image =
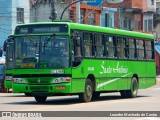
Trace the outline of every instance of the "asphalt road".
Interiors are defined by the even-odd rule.
[[[97,100],[87,103],[83,103],[79,102],[78,96],[72,96],[52,97],[48,97],[46,103],[42,104],[38,104],[33,97],[27,97],[23,94],[2,93],[0,93],[0,111],[160,111],[160,83],[159,81],[157,85],[147,89],[139,90],[138,95],[138,97],[133,99],[125,99],[121,98],[119,93],[105,93],[101,94],[100,98]],[[134,118],[130,117],[129,120],[131,119],[142,120],[159,120],[160,118],[155,117],[151,118],[146,117],[144,118]],[[113,118],[117,120],[121,119],[122,118],[115,118],[115,117]],[[77,120],[82,119],[80,118],[76,118]],[[113,119],[111,118],[107,118],[107,119]],[[91,118],[86,118],[89,119],[93,119]],[[102,118],[104,119],[106,120],[106,118]],[[73,119],[72,117],[70,120]],[[92,118],[95,119],[97,118]]]

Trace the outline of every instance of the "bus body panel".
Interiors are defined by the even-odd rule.
[[[5,72],[5,79],[4,84],[6,89],[11,89],[12,87],[12,70],[6,69]]]
[[[12,87],[12,81],[11,80],[7,80],[7,78],[4,82],[5,88],[7,89],[11,89]]]
[[[71,93],[71,83],[65,83],[57,84],[43,85],[45,84],[41,85],[37,84],[36,85],[32,85],[24,84],[14,83],[13,86],[14,91],[12,92],[17,93],[42,93],[49,94],[47,93],[54,95],[58,94],[62,94]]]

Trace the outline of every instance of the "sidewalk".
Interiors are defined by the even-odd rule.
[[[160,75],[158,76],[156,76],[157,81],[157,85],[160,85]]]

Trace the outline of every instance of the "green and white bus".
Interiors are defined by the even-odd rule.
[[[27,24],[20,25],[16,27],[14,35],[15,46],[14,55],[13,78],[13,93],[30,93],[38,103],[42,103],[46,101],[47,96],[64,95],[79,95],[79,99],[83,102],[89,102],[93,99],[99,97],[100,93],[109,92],[120,92],[122,97],[129,97],[133,98],[137,96],[138,89],[142,89],[147,88],[156,84],[156,73],[154,57],[154,35],[136,32],[110,28],[88,25],[73,23],[66,21],[55,21],[53,22],[47,22]]]
[[[4,84],[6,89],[8,89],[8,90],[12,88],[12,76],[13,62],[13,56],[14,48],[13,50],[14,46],[14,42],[11,34],[6,41],[4,43],[4,50],[2,50],[6,53],[5,57],[6,55],[6,59],[5,62],[6,60],[5,69],[5,79]]]

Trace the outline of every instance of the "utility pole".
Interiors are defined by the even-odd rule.
[[[118,9],[119,17],[119,28],[122,29],[122,17],[123,19],[122,14],[122,3],[119,3]]]
[[[76,22],[79,23],[80,23],[80,2],[77,2],[76,5]],[[76,0],[78,1],[80,0]]]
[[[50,0],[51,10],[51,16],[49,18],[53,21],[54,19],[55,21],[57,17],[57,13],[55,9],[55,4],[54,0]]]

